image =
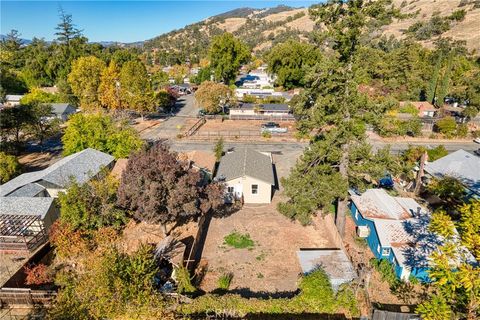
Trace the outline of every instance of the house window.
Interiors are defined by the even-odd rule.
[[[258,194],[258,185],[254,184],[252,185],[251,186],[251,190],[252,194]]]
[[[358,220],[358,210],[355,210],[355,219]]]
[[[227,187],[227,192],[229,193],[233,193],[234,191],[234,187],[229,187],[231,186]]]
[[[390,248],[383,248],[382,251],[382,256],[388,256],[390,253]]]

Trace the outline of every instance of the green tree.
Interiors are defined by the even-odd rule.
[[[38,88],[32,88],[29,93],[23,96],[20,102],[25,105],[29,105],[35,103],[53,103],[60,102],[59,96],[54,94],[48,93]]]
[[[222,35],[214,37],[209,49],[209,57],[216,81],[222,80],[225,84],[229,84],[236,79],[235,78],[240,68],[241,64],[248,62],[250,58],[250,52],[246,45],[236,38],[230,33],[223,33]]]
[[[8,149],[13,142],[13,150],[17,153],[19,152],[21,146],[24,141],[25,136],[22,131],[25,130],[31,121],[32,117],[32,111],[29,106],[21,105],[14,108],[3,108],[0,112],[0,119],[1,141],[2,150]]]
[[[232,93],[231,89],[227,86],[223,84],[210,81],[205,81],[200,85],[198,89],[195,93],[195,98],[200,105],[206,112],[211,114],[218,113],[222,111],[222,106],[229,103],[232,98]]]
[[[96,230],[102,227],[112,226],[117,228],[126,222],[126,213],[116,207],[116,193],[118,186],[118,182],[105,171],[99,178],[81,185],[73,180],[66,193],[60,193],[58,199],[60,207],[60,221],[69,225],[75,230],[83,230],[85,231]]]
[[[192,79],[195,84],[199,85],[206,81],[210,81],[211,79],[212,70],[211,70],[210,66],[208,66],[203,68],[202,68],[199,70],[197,75]]]
[[[120,71],[114,61],[111,61],[108,67],[102,71],[100,79],[100,83],[98,89],[99,100],[102,106],[110,110],[116,110],[121,109],[122,105],[120,93]]]
[[[439,179],[433,179],[429,185],[428,188],[429,191],[436,195],[445,202],[448,207],[453,207],[461,202],[465,195],[465,189],[461,182],[454,177],[446,176]]]
[[[20,165],[16,157],[12,155],[8,155],[8,154],[4,152],[0,152],[0,184],[3,184],[10,180],[20,173]]]
[[[29,105],[30,110],[31,114],[31,118],[27,128],[26,129],[30,134],[42,144],[43,144],[44,140],[53,136],[60,133],[60,126],[61,120],[57,118],[52,117],[52,106],[49,104],[34,102]]]
[[[122,68],[120,74],[120,87],[121,99],[126,108],[139,112],[142,116],[146,113],[155,111],[157,107],[155,103],[154,95],[145,65],[141,62],[137,60],[133,60],[125,63]]]
[[[428,272],[431,280],[431,296],[418,306],[417,311],[422,317],[422,319],[444,319],[453,316],[454,318],[477,319],[479,315],[480,297],[480,268],[474,264],[468,252],[463,251],[461,244],[465,243],[464,236],[469,237],[468,233],[464,234],[460,229],[460,242],[455,231],[455,226],[448,215],[441,213],[434,215],[430,226],[430,230],[442,237],[443,243],[430,255],[430,268]],[[476,219],[476,217],[471,216],[467,218],[469,222],[477,223],[471,219]],[[470,208],[464,207],[467,212],[474,207]]]
[[[72,63],[72,69],[68,77],[68,81],[74,93],[80,101],[80,105],[83,110],[96,110],[100,105],[98,93],[101,75],[105,68],[105,63],[99,59],[93,56],[79,58]]]
[[[475,200],[471,199],[470,203],[463,204],[459,209],[460,215],[460,220],[458,224],[462,237],[462,242],[466,248],[470,250],[477,260],[480,259],[480,200]]]
[[[322,57],[321,52],[314,46],[310,44],[292,40],[287,41],[287,42],[279,44],[273,47],[266,57],[269,71],[277,76],[276,83],[288,89],[303,85],[305,74],[309,68],[316,64]]]
[[[90,147],[110,154],[117,158],[127,158],[131,152],[139,150],[143,145],[142,140],[138,137],[138,133],[126,123],[117,123],[109,116],[97,113],[95,114],[76,114],[70,117],[67,123],[67,127],[63,136],[62,141],[64,145],[64,155],[72,154]]]
[[[448,137],[453,137],[455,134],[457,127],[457,126],[456,122],[454,118],[450,116],[447,116],[437,121],[435,125],[438,131]]]
[[[60,21],[55,29],[58,31],[54,34],[57,36],[57,41],[68,46],[69,46],[72,40],[81,36],[82,30],[77,29],[75,25],[73,24],[72,15],[65,12],[61,6],[58,13]]]
[[[448,153],[448,152],[444,145],[440,145],[432,149],[428,149],[427,151],[428,155],[428,159],[431,163],[432,162],[441,158],[449,154]]]
[[[222,137],[218,139],[214,147],[214,152],[217,162],[222,158],[224,151],[224,142],[223,137]]]

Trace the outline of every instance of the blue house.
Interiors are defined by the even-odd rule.
[[[431,215],[413,199],[409,198],[390,196],[384,189],[369,189],[361,195],[351,195],[350,209],[357,228],[358,235],[365,238],[374,256],[379,259],[387,259],[394,267],[395,272],[398,278],[406,280],[413,276],[423,281],[428,281],[428,258],[440,242],[439,238],[427,230]]]

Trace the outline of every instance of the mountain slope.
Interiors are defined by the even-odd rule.
[[[450,37],[455,40],[461,40],[466,41],[466,47],[470,50],[476,50],[476,54],[480,53],[480,0],[393,0],[393,4],[398,8],[400,8],[402,13],[415,15],[414,17],[402,20],[397,20],[383,28],[385,35],[392,35],[398,38],[402,38],[406,37],[408,28],[417,22],[426,22],[438,13],[439,16],[444,18],[459,10],[465,10],[465,18],[461,21],[451,24],[450,29],[442,33],[440,37]],[[421,40],[420,42],[427,47],[433,47],[433,43],[439,36],[434,36],[427,40]]]
[[[304,8],[299,9],[285,6],[279,6],[274,8],[264,9],[240,8],[209,18],[205,20],[159,36],[145,42],[145,49],[153,49],[160,54],[159,63],[175,63],[175,58],[182,62],[186,59],[197,61],[205,54],[212,37],[229,31],[246,43],[256,52],[265,51],[273,45],[284,41],[290,38],[299,39],[307,39],[309,32],[313,30],[315,24],[308,16],[308,9]]]
[[[232,33],[250,46],[256,54],[264,52],[277,43],[283,42],[288,39],[309,40],[312,32],[317,27],[315,23],[309,16],[307,8],[294,8],[286,6],[279,6],[274,8],[264,9],[240,8],[211,17],[205,20],[159,36],[144,42],[146,50],[154,50],[157,62],[161,64],[173,64],[187,61],[196,62],[206,55],[208,47],[213,36],[228,32]],[[480,54],[480,0],[392,0],[395,7],[400,9],[401,13],[409,16],[401,20],[394,19],[392,23],[382,27],[382,34],[399,38],[412,37],[427,47],[432,47],[435,40],[441,36],[465,41],[468,49]],[[465,10],[463,20],[453,20],[450,16],[458,10]],[[410,30],[416,23],[423,31],[428,30],[419,36]],[[439,22],[444,24],[442,31],[434,30],[432,34],[428,34]],[[437,19],[432,23],[432,16]]]

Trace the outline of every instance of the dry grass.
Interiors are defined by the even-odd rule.
[[[276,202],[269,205],[257,206],[246,206],[239,211],[226,218],[212,220],[208,233],[202,257],[208,265],[208,270],[200,287],[207,291],[215,290],[218,286],[218,280],[224,273],[233,273],[230,289],[236,289],[247,288],[254,292],[264,291],[269,292],[294,291],[297,289],[297,281],[302,271],[295,252],[301,248],[327,248],[333,246],[324,225],[319,224],[305,227],[290,220],[277,212],[275,208]],[[235,231],[249,236],[255,243],[254,247],[239,249],[232,248],[224,244],[224,237]]]
[[[263,18],[267,21],[270,22],[275,22],[282,21],[289,17],[294,15],[297,13],[303,12],[308,9],[305,9],[301,8],[303,9],[298,9],[281,12],[269,15]]]
[[[226,18],[223,23],[221,23],[217,24],[217,27],[228,32],[233,32],[237,31],[240,27],[244,25],[247,19],[245,18]]]
[[[418,15],[414,18],[396,21],[389,25],[384,27],[384,35],[393,35],[398,38],[405,38],[403,31],[416,22],[429,20],[431,16],[434,12],[438,12],[442,16],[446,16],[457,10],[464,9],[467,13],[465,20],[453,26],[452,29],[444,33],[441,37],[451,37],[457,40],[466,40],[468,50],[475,50],[478,52],[480,49],[480,9],[473,9],[473,3],[462,7],[458,7],[462,0],[407,0],[407,5],[401,8],[402,13],[410,14],[419,11]],[[430,41],[423,41],[422,44],[427,47],[433,48],[433,39]],[[398,9],[402,3],[403,0],[394,0],[393,2]]]

